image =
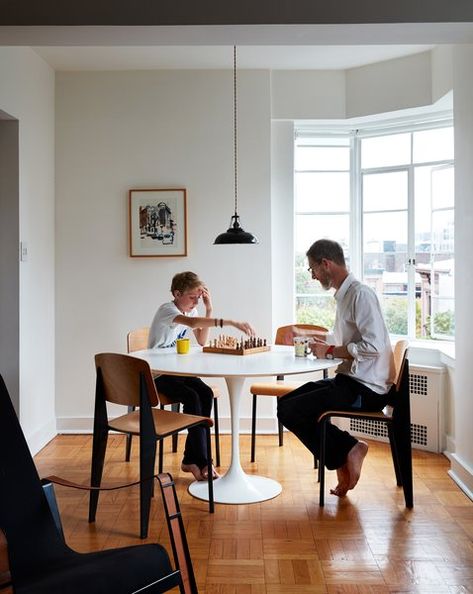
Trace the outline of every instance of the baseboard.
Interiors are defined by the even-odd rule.
[[[27,442],[32,455],[34,456],[52,440],[57,434],[56,426],[54,420],[46,424],[41,428],[34,431],[32,434],[25,436]]]
[[[93,430],[93,417],[57,417],[57,433],[62,434],[90,434]],[[257,434],[278,434],[278,428],[277,419],[273,417],[269,418],[258,418],[257,425]],[[231,434],[231,421],[229,417],[219,418],[219,430],[221,434]],[[251,417],[244,417],[240,419],[240,434],[251,434]]]
[[[448,472],[449,475],[454,481],[471,500],[473,500],[473,469],[468,464],[464,463],[460,457],[456,453],[452,453],[449,457],[451,462],[451,468]]]

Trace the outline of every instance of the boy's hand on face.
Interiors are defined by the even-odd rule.
[[[203,286],[201,290],[202,290],[201,295],[203,303],[207,311],[208,310],[212,310],[212,302],[210,292],[208,288],[204,286]]]

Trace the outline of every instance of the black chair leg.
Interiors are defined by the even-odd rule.
[[[103,472],[104,462],[108,436],[108,429],[94,434],[93,439],[91,475],[91,486],[98,487],[100,486]],[[99,496],[99,489],[95,490],[91,490],[89,500],[89,516],[88,520],[90,523],[95,522]]]
[[[172,435],[172,453],[176,453],[178,449],[178,433],[176,433]],[[180,404],[181,403],[177,402],[171,405],[171,411],[179,413],[180,411]],[[162,472],[162,470],[159,471]]]
[[[130,460],[131,455],[132,439],[132,434],[127,434],[126,437],[125,459],[125,461],[129,462]],[[128,413],[132,412],[135,410],[135,406],[128,406]]]
[[[218,405],[218,401],[215,397],[213,401],[214,407],[214,434],[215,440],[216,462],[216,467],[220,467],[220,443],[219,424]]]
[[[402,479],[402,483],[404,494],[406,508],[413,508],[413,490],[411,438],[410,431],[410,422],[408,426],[403,424],[397,428],[394,424],[393,429],[395,437],[396,449],[398,453],[399,466]]]
[[[284,428],[282,423],[278,420],[278,431],[279,447],[283,446],[283,442]]]
[[[207,426],[205,426],[206,434],[207,445],[208,459],[208,482],[209,504],[209,513],[214,513],[214,506],[213,483],[213,473],[211,453],[211,439],[210,428]]]
[[[256,428],[256,422],[257,400],[257,395],[253,393],[252,410],[251,435],[251,453],[250,462],[255,462],[255,450]]]
[[[163,472],[163,454],[164,440],[162,439],[160,440],[159,441],[158,460],[158,472],[159,474]]]
[[[151,500],[154,493],[154,468],[156,453],[156,439],[144,447],[140,449],[140,533],[140,538],[145,539],[148,535],[148,529],[150,512]]]
[[[319,464],[319,506],[322,507],[324,506],[325,474],[325,459],[326,437],[326,423],[328,422],[328,418],[321,421],[320,430],[320,441]]]
[[[402,478],[399,461],[399,454],[397,448],[396,441],[392,424],[388,422],[387,428],[389,439],[393,464],[395,472],[397,486],[402,486]]]
[[[126,437],[126,442],[125,457],[125,461],[129,463],[131,456],[132,438],[132,434],[127,434]]]

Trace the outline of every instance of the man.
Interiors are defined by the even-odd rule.
[[[309,267],[313,279],[318,280],[325,290],[335,289],[336,315],[333,333],[327,336],[327,342],[316,339],[310,345],[312,353],[319,358],[339,358],[344,360],[337,368],[335,377],[308,383],[278,399],[278,419],[295,434],[312,453],[318,457],[320,430],[316,421],[320,414],[328,410],[354,410],[375,411],[382,410],[388,401],[388,393],[393,383],[394,371],[392,351],[388,333],[377,297],[372,289],[356,280],[347,270],[342,248],[337,242],[323,239],[314,243],[307,252]],[[356,486],[369,445],[328,423],[326,437],[326,468],[337,470],[338,483],[331,493],[341,497]]]

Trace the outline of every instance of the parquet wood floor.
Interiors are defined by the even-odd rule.
[[[359,484],[346,498],[340,500],[328,494],[324,509],[318,507],[318,487],[310,453],[289,433],[280,449],[275,436],[258,436],[257,464],[249,464],[249,436],[242,436],[241,456],[245,471],[269,476],[283,483],[283,492],[279,497],[263,503],[237,506],[216,504],[216,514],[209,515],[207,504],[191,497],[186,490],[191,478],[179,470],[181,453],[170,453],[170,443],[166,444],[165,469],[173,474],[177,485],[200,594],[457,594],[473,592],[473,504],[446,474],[449,466],[445,457],[420,451],[414,451],[414,485],[415,509],[405,510],[402,490],[396,487],[388,445],[372,441]],[[138,538],[138,489],[134,488],[101,495],[96,524],[87,524],[88,493],[56,487],[67,543],[80,552],[144,542]],[[91,436],[62,435],[57,437],[35,457],[41,476],[52,474],[85,483],[89,480]],[[137,478],[137,447],[130,464],[124,463],[124,437],[115,435],[110,438],[105,469],[107,483],[116,483]],[[152,509],[149,541],[168,543],[157,493]],[[230,437],[222,435],[222,470],[229,465]],[[335,473],[327,472],[327,485],[335,484]]]

